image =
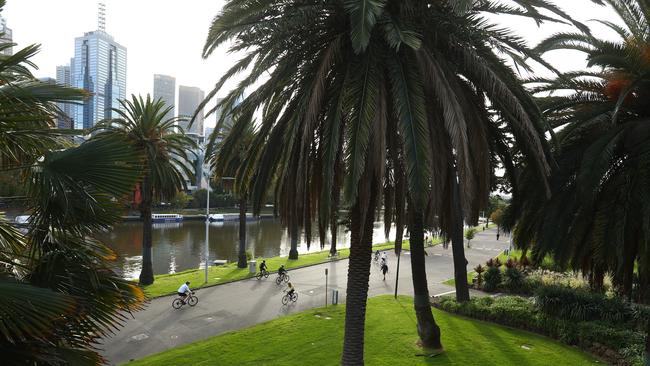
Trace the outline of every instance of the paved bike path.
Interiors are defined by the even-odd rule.
[[[298,301],[287,306],[282,305],[281,300],[285,284],[279,286],[274,282],[278,274],[271,274],[266,280],[249,279],[198,290],[199,303],[194,307],[185,306],[178,311],[171,308],[173,297],[163,297],[152,300],[145,310],[135,313],[125,326],[112,337],[106,339],[102,346],[104,354],[111,364],[117,364],[226,332],[244,328],[289,314],[325,305],[325,268],[329,269],[327,298],[331,302],[331,289],[339,290],[339,303],[345,302],[348,259],[288,271],[290,279],[298,294]],[[437,294],[454,290],[440,282],[454,276],[451,248],[445,249],[439,245],[427,250],[426,265],[430,294]],[[494,256],[508,246],[508,238],[503,236],[496,242],[496,230],[490,229],[478,233],[471,243],[473,248],[467,249],[468,270]],[[369,284],[369,296],[394,293],[397,258],[392,251],[387,251],[389,271],[384,282],[378,265],[373,264]],[[413,295],[411,270],[409,252],[401,256],[398,294]]]

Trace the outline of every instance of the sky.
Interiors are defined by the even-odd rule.
[[[104,0],[106,7],[106,31],[114,37],[116,41],[127,48],[127,95],[153,93],[153,74],[166,74],[176,77],[176,85],[197,86],[207,93],[226,70],[237,60],[238,56],[227,53],[226,46],[216,50],[208,60],[201,58],[202,48],[211,22],[223,6],[225,0],[110,0]],[[41,52],[32,59],[40,68],[33,73],[38,77],[56,77],[56,65],[68,64],[74,53],[74,39],[89,31],[97,30],[97,2],[92,0],[8,0],[2,15],[7,21],[7,26],[13,30],[14,42],[18,44],[15,49],[39,42],[42,46]],[[564,26],[547,23],[538,28],[531,20],[507,16],[492,19],[515,31],[532,45],[560,30],[568,30]],[[585,22],[593,18],[617,21],[608,9],[595,5],[589,0],[555,0],[563,9],[578,20]],[[582,69],[585,65],[584,55],[567,51],[558,51],[547,54],[546,59],[559,69],[565,71]],[[613,35],[592,23],[596,35],[609,38]],[[222,95],[234,86],[234,81],[224,87]],[[206,120],[206,126],[214,125],[214,116]],[[546,73],[538,68],[540,74]]]

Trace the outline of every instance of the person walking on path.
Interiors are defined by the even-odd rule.
[[[385,282],[385,278],[387,271],[388,273],[388,266],[386,262],[384,261],[382,265],[381,270],[383,275],[383,279]]]
[[[496,236],[497,242],[499,240],[500,234],[497,230],[497,232]]]

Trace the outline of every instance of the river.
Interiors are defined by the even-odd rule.
[[[192,269],[203,268],[205,261],[205,221],[185,221],[181,223],[153,224],[153,269],[155,274],[166,274]],[[118,254],[118,265],[124,278],[137,278],[141,268],[142,222],[125,222],[115,226],[111,232],[99,235],[98,237]],[[287,256],[290,249],[290,241],[286,231],[277,219],[262,219],[247,222],[247,249],[254,258],[262,257]],[[213,223],[209,224],[209,260],[224,259],[231,261],[237,261],[238,239],[238,222]],[[302,254],[321,250],[316,226],[313,227],[311,246],[308,250],[304,236],[299,243],[298,251]],[[349,247],[350,237],[344,226],[339,226],[337,247],[342,248]],[[376,221],[373,236],[373,243],[385,242],[383,223]],[[330,243],[328,234],[326,245]],[[393,230],[391,237],[395,236]]]

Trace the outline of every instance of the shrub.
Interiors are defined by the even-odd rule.
[[[477,274],[476,280],[477,278],[477,284],[478,288],[481,288],[483,282],[483,278],[482,274],[485,272],[485,267],[479,264],[474,269],[474,270]]]
[[[625,359],[628,364],[637,365],[642,365],[645,332],[627,325],[609,321],[579,321],[564,319],[549,315],[543,312],[535,301],[517,296],[502,296],[495,298],[488,297],[478,298],[472,298],[469,302],[459,303],[452,297],[444,298],[435,306],[443,310],[478,319],[496,322],[501,324],[535,332],[555,338],[569,345],[578,345],[587,350],[594,350],[593,345],[598,344],[616,352]],[[605,356],[601,350],[598,355],[612,358],[608,351]],[[616,361],[616,354],[610,361]]]
[[[501,269],[497,266],[489,266],[484,276],[484,289],[489,292],[496,290],[501,283],[502,279],[501,274]]]
[[[517,293],[523,292],[522,291],[525,283],[524,276],[520,270],[514,265],[509,266],[506,263],[505,278],[504,285],[511,291]]]
[[[576,321],[595,320],[603,320],[620,323],[631,322],[636,320],[635,315],[636,313],[633,307],[627,303],[617,298],[607,298],[604,294],[590,292],[584,289],[569,288],[565,286],[550,285],[538,288],[535,294],[536,300],[539,307],[545,314],[554,316],[564,319]]]

